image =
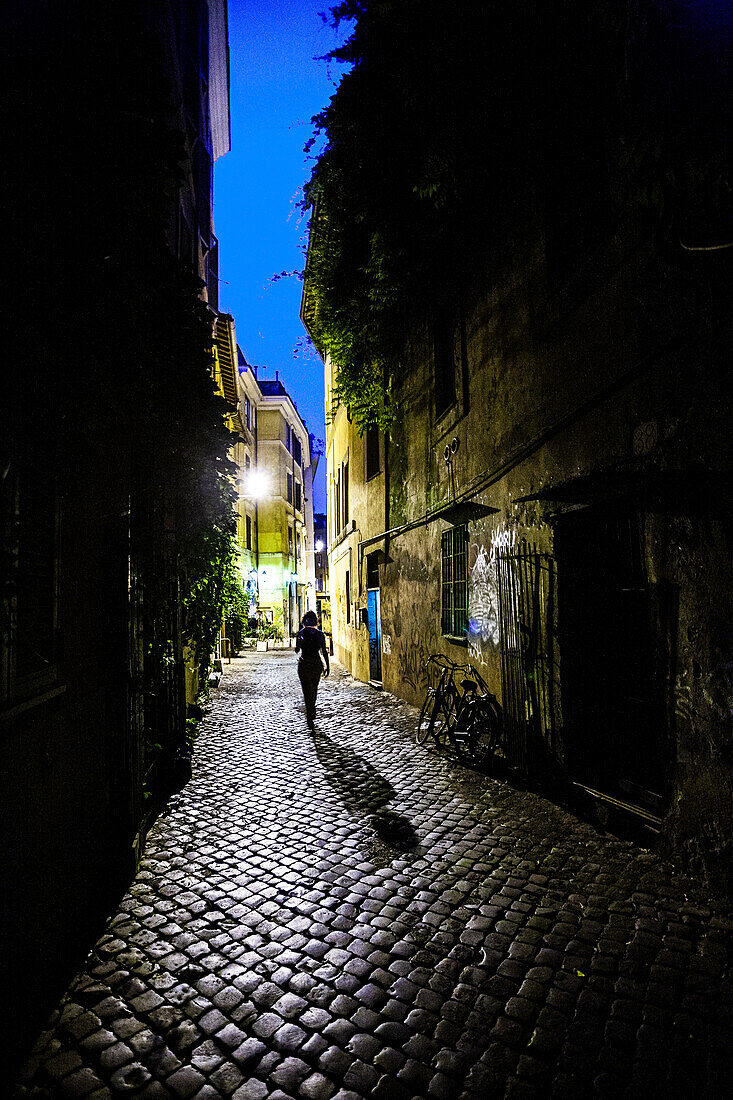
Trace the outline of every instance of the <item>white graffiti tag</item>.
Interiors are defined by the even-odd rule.
[[[516,530],[507,528],[501,528],[492,532],[491,541],[491,561],[495,562],[496,554],[502,552],[508,553],[514,551],[516,540]]]
[[[482,661],[482,648],[487,644],[497,645],[499,641],[499,618],[498,581],[494,545],[488,554],[484,546],[480,547],[476,560],[470,572],[468,612],[469,624],[468,640],[472,656]]]

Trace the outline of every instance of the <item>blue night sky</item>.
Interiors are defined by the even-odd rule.
[[[309,429],[319,439],[325,438],[323,366],[315,350],[309,345],[299,317],[302,282],[294,277],[270,282],[275,273],[302,269],[306,221],[297,205],[311,168],[302,149],[312,134],[311,118],[327,104],[344,70],[343,65],[314,60],[328,52],[349,33],[344,23],[338,35],[322,21],[319,12],[328,11],[329,0],[228,0],[231,81],[231,152],[217,161],[215,171],[215,228],[220,244],[220,308],[234,316],[238,342],[247,360],[261,368],[258,377],[274,378],[276,369]],[[319,464],[314,503],[315,511],[325,511],[325,457]]]

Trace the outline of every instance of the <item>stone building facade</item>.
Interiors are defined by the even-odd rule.
[[[258,380],[258,367],[249,364],[237,343],[235,321],[230,315],[219,313],[216,326],[215,377],[219,393],[229,404],[228,425],[232,435],[231,459],[235,465],[233,477],[236,489],[236,536],[240,577],[249,599],[250,618],[261,617],[281,628],[287,644],[294,636],[305,611],[316,606],[312,481],[319,457],[312,454],[311,437],[279,378]]]
[[[310,606],[314,607],[312,555],[313,534],[312,517],[312,460],[309,434],[293,402],[279,378],[257,380],[253,367],[239,374],[244,386],[249,375],[259,390],[256,412],[256,465],[250,473],[243,471],[244,500],[256,503],[255,555],[257,612],[280,626],[287,645],[297,632],[302,616]]]
[[[334,652],[340,662],[358,679],[379,685],[383,682],[380,595],[377,569],[384,552],[378,544],[365,551],[372,538],[385,530],[385,519],[389,512],[386,494],[384,436],[374,429],[361,436],[343,404],[336,408],[333,397],[335,379],[332,361],[325,357],[326,424],[328,571],[330,598],[330,615]]]
[[[368,436],[359,436],[344,407],[332,408],[335,368],[326,360],[330,561],[335,653],[353,675],[419,704],[426,688],[425,660],[435,652],[475,666],[501,701],[511,766],[521,775],[556,780],[595,808],[601,820],[616,812],[661,836],[670,849],[729,889],[733,847],[733,685],[731,681],[728,368],[731,328],[727,301],[729,238],[701,174],[698,188],[679,194],[675,225],[659,229],[634,201],[621,202],[622,173],[603,161],[611,118],[587,120],[584,153],[553,161],[544,180],[527,179],[497,228],[497,243],[487,270],[422,316],[417,302],[393,381],[394,421],[367,478]],[[302,316],[307,328],[312,320],[307,269]],[[661,96],[640,123],[654,132]],[[589,148],[599,156],[580,165]]]
[[[725,310],[721,284],[699,264],[671,266],[661,261],[649,242],[628,240],[623,267],[593,282],[568,314],[548,283],[542,251],[528,249],[524,264],[452,328],[447,362],[428,329],[410,343],[410,358],[395,395],[397,417],[387,438],[380,440],[380,469],[366,479],[366,436],[359,437],[343,408],[334,417],[328,443],[330,565],[335,653],[356,678],[377,683],[414,704],[423,699],[426,657],[435,652],[475,665],[502,703],[514,765],[522,772],[561,776],[601,805],[630,814],[698,864],[724,874],[732,840],[729,528],[726,477],[727,410],[723,396]],[[450,403],[440,407],[441,370],[449,374]]]
[[[384,685],[416,703],[424,689],[423,663],[434,651],[474,664],[501,700],[513,763],[523,772],[557,772],[606,806],[621,807],[703,863],[712,853],[722,869],[730,843],[730,683],[727,629],[729,589],[724,451],[727,419],[722,403],[724,303],[698,266],[669,268],[645,242],[627,242],[626,263],[591,285],[567,315],[547,284],[542,254],[534,251],[479,307],[456,323],[448,364],[436,357],[428,332],[413,344],[413,357],[397,395],[398,415],[389,438],[389,521],[380,573]],[[447,368],[454,400],[441,410],[437,374]]]

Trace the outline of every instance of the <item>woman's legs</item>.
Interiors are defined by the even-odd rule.
[[[311,726],[315,718],[315,709],[318,686],[321,674],[321,669],[312,669],[299,662],[298,667],[298,672],[303,692],[307,722]]]

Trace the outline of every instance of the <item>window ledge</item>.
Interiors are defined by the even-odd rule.
[[[351,535],[356,529],[356,525],[354,520],[351,520],[347,526],[341,529],[329,548],[329,552],[335,549]]]
[[[442,636],[444,640],[452,644],[466,647],[468,643],[468,640],[466,636],[459,636],[451,634],[443,634]]]

